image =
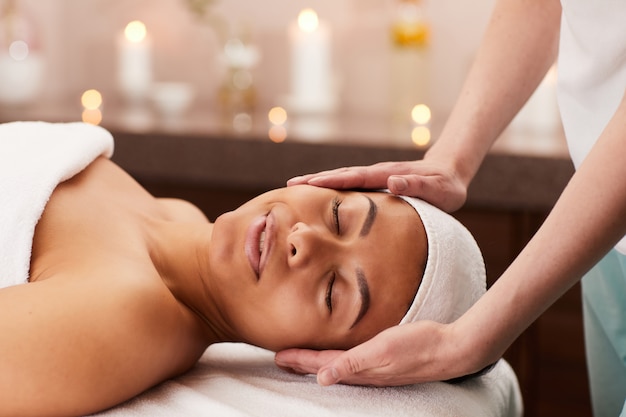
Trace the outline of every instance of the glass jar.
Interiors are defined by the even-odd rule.
[[[44,73],[44,60],[36,25],[23,6],[18,0],[5,0],[0,5],[0,103],[11,104],[26,104],[34,101],[40,90]]]
[[[391,26],[392,55],[391,70],[391,110],[393,121],[401,123],[408,123],[411,119],[411,111],[414,106],[421,104],[429,104],[430,67],[429,52],[430,28],[421,0],[397,0],[395,12]]]

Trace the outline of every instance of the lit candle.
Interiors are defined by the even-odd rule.
[[[140,101],[145,98],[150,88],[152,81],[152,68],[151,43],[147,33],[145,25],[139,21],[132,21],[126,27],[123,33],[118,40],[118,74],[121,89],[131,101]]]
[[[331,65],[331,32],[325,22],[319,20],[315,11],[311,9],[305,9],[300,12],[297,21],[289,25],[289,38],[291,50],[291,90],[290,105],[292,110],[304,112],[326,112],[333,110],[335,99],[333,92],[333,79]]]

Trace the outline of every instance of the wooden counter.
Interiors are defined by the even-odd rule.
[[[251,117],[249,126],[244,120],[237,129],[231,121],[196,108],[183,119],[165,122],[149,109],[139,110],[107,111],[101,125],[113,132],[116,142],[114,160],[140,179],[254,190],[263,190],[283,186],[288,178],[299,174],[344,166],[367,165],[381,161],[420,159],[427,147],[415,145],[411,140],[411,124],[395,125],[385,118],[368,116],[306,117],[290,119],[286,125],[286,139],[280,144],[269,139],[271,126],[264,113]],[[562,134],[544,135],[507,132],[487,157],[469,189],[468,207],[493,207],[520,210],[547,210],[553,205],[573,172]],[[66,104],[17,109],[0,107],[0,121],[25,120],[70,121],[81,120],[78,106]],[[440,132],[440,120],[430,127],[433,139]]]
[[[106,112],[102,125],[111,131],[116,139],[114,159],[156,196],[172,196],[188,199],[200,206],[210,218],[233,208],[263,191],[282,186],[291,176],[343,166],[366,165],[381,161],[420,159],[426,149],[411,142],[412,125],[397,126],[381,117],[291,118],[285,128],[286,137],[280,144],[271,140],[271,126],[264,115],[256,115],[249,119],[242,118],[237,126],[197,109],[182,120],[165,122],[149,112]],[[498,277],[533,235],[557,199],[573,172],[562,134],[544,135],[507,132],[487,157],[470,188],[467,205],[455,214],[475,236],[484,253],[490,284]],[[590,416],[582,331],[580,289],[577,285],[530,327],[508,351],[506,357],[515,369],[522,388],[527,416]],[[49,107],[35,109],[0,109],[0,121],[25,120],[71,121],[80,119],[80,112],[71,106]],[[434,138],[440,130],[436,123],[430,127]]]

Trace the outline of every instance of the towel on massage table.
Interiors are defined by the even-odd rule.
[[[360,417],[374,416],[413,417],[516,417],[522,415],[521,398],[515,375],[509,365],[502,359],[489,374],[458,384],[438,382],[399,387],[380,388],[339,385],[324,387],[318,385],[314,376],[303,376],[288,373],[276,367],[273,361],[273,353],[250,345],[225,343],[210,346],[196,366],[187,374],[161,384],[130,401],[98,415],[102,417],[216,416],[223,417],[257,416],[262,417],[329,417],[333,416]]]

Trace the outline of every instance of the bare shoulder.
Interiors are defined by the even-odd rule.
[[[176,221],[208,221],[207,217],[204,214],[199,208],[190,202],[185,200],[174,198],[158,198],[157,200],[165,211],[167,216]]]
[[[0,339],[0,390],[12,401],[0,403],[0,415],[87,414],[110,407],[132,397],[154,385],[189,368],[201,353],[202,347],[197,341],[190,318],[166,289],[161,288],[157,280],[106,279],[54,277],[50,279],[0,290],[0,334],[6,335]]]

